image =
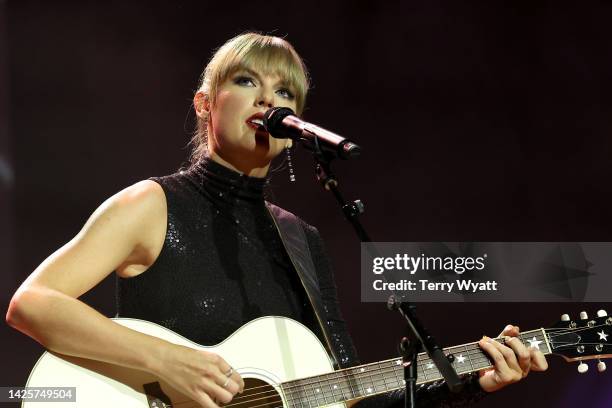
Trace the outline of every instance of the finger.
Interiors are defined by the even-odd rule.
[[[220,403],[226,404],[230,402],[235,394],[229,391],[216,383],[208,381],[204,387],[207,394],[215,401],[222,402]]]
[[[481,346],[490,356],[495,366],[495,377],[497,382],[501,385],[509,384],[518,381],[522,376],[521,371],[513,351],[509,348],[500,344],[492,339],[486,338],[478,342]]]
[[[238,393],[242,393],[244,390],[244,385],[245,387],[244,381],[241,376],[239,372],[235,369],[231,367],[229,367],[231,368],[224,372],[224,375],[227,377],[228,374],[231,373],[230,377],[234,383],[235,382],[238,386]]]
[[[508,367],[516,373],[520,373],[522,374],[522,370],[520,366],[516,355],[513,349],[495,340],[492,344],[501,352],[504,357]]]
[[[216,360],[215,363],[222,374],[226,376],[231,370],[232,372],[234,371],[230,364],[225,361],[221,356],[218,356],[217,362]]]
[[[244,386],[239,374],[221,357],[219,355],[216,365],[217,369],[216,376],[216,383],[230,392],[234,395],[238,392],[242,390]],[[228,378],[228,375],[231,371],[231,374]],[[239,384],[242,382],[242,385]]]
[[[490,338],[485,336],[479,342],[480,347],[488,354],[497,371],[502,370],[509,370],[507,363],[505,358],[501,352],[495,345],[496,341]]]
[[[504,387],[496,373],[496,369],[490,369],[488,370],[481,370],[480,373],[479,383],[482,389],[487,392],[491,392]]]
[[[498,337],[510,336],[514,337],[518,336],[520,332],[518,326],[510,325],[509,323],[503,330]]]
[[[234,369],[234,374],[233,372],[232,377],[233,381],[235,381],[239,388],[238,392],[241,393],[244,391],[245,384],[243,379],[239,373],[235,370]]]
[[[520,340],[519,338],[515,337],[506,337],[505,342],[514,352],[518,360],[519,365],[522,373],[522,377],[526,377],[531,368],[531,353]]]
[[[219,408],[219,406],[214,402],[210,396],[205,393],[201,393],[201,398],[199,398],[197,402],[203,407],[206,408]]]
[[[237,382],[236,382],[230,377],[228,377],[223,374],[214,382],[223,389],[229,392],[232,396],[236,394],[240,389],[240,387]]]
[[[238,371],[236,370],[225,361],[221,357],[220,362],[220,368],[227,367],[225,370],[221,370],[226,377],[231,372],[230,378],[236,385],[237,383],[238,388],[237,392],[242,393],[244,390],[244,385],[245,387],[244,381]]]
[[[537,371],[546,371],[548,367],[547,361],[543,353],[534,347],[530,347],[529,349],[532,365],[532,370]]]

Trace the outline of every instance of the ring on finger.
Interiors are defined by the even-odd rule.
[[[229,370],[225,373],[226,377],[231,377],[231,374],[232,376],[234,370],[233,367],[230,366]]]

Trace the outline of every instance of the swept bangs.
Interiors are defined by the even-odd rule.
[[[308,75],[304,64],[299,56],[290,44],[281,38],[252,33],[248,33],[234,38],[220,48],[215,55],[207,68],[211,68],[208,79],[211,82],[202,84],[204,92],[209,91],[211,103],[215,102],[218,86],[234,73],[243,70],[251,70],[268,75],[278,75],[282,80],[287,88],[295,95],[296,101],[297,115],[301,114],[304,108],[309,85]]]

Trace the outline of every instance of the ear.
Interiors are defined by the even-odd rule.
[[[193,102],[195,111],[198,117],[202,118],[210,113],[210,103],[208,95],[205,95],[202,91],[198,91],[194,96]]]

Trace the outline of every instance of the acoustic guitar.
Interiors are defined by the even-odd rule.
[[[216,353],[223,356],[245,380],[245,390],[224,406],[239,408],[311,408],[323,406],[345,407],[360,399],[404,387],[402,359],[396,358],[335,371],[325,348],[316,336],[302,324],[284,317],[263,317],[247,323],[222,342],[212,347],[201,346],[159,325],[138,319],[116,318],[115,322],[137,331],[181,345]],[[36,363],[27,382],[27,387],[76,387],[76,402],[55,402],[52,407],[123,408],[191,408],[199,405],[149,373],[96,361],[45,352]],[[568,361],[580,361],[579,372],[585,372],[588,367],[583,360],[598,359],[597,369],[605,371],[605,364],[601,359],[611,357],[612,318],[601,309],[595,318],[589,319],[583,311],[579,320],[572,321],[566,314],[554,327],[521,332],[520,337],[524,344],[538,348],[546,355],[553,354],[560,355]],[[446,355],[453,354],[452,363],[459,375],[493,367],[488,357],[475,342],[443,349]],[[420,353],[417,360],[418,384],[429,383],[441,379],[441,375],[425,353]],[[34,402],[22,402],[22,407],[33,408],[40,406]]]

